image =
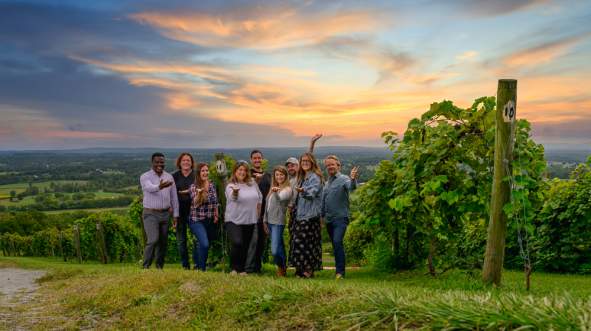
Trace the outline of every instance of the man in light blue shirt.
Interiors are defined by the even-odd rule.
[[[351,172],[350,177],[340,173],[341,165],[340,160],[335,155],[330,155],[325,158],[324,162],[328,175],[328,179],[323,189],[322,196],[322,210],[321,214],[326,225],[327,231],[332,242],[335,259],[336,273],[336,279],[342,278],[345,274],[345,256],[343,240],[349,220],[349,194],[357,188],[357,181],[358,167],[354,167]]]
[[[149,268],[155,256],[156,260],[156,267],[161,270],[164,265],[164,261],[167,250],[168,226],[169,219],[172,213],[175,223],[178,221],[179,209],[176,185],[172,176],[168,172],[164,171],[165,159],[163,154],[159,153],[154,153],[151,158],[152,162],[152,169],[141,175],[140,182],[143,193],[143,220],[144,228],[147,238],[144,251],[144,255],[143,268]]]

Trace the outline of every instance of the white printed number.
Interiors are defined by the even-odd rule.
[[[513,122],[515,119],[516,111],[514,102],[510,99],[505,105],[503,110],[503,114],[504,122]]]

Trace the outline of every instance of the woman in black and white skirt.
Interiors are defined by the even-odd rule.
[[[300,168],[298,174],[298,184],[296,188],[297,195],[296,202],[297,209],[295,223],[293,226],[292,241],[290,245],[290,264],[295,267],[297,276],[308,278],[313,277],[314,271],[322,269],[321,225],[320,221],[321,209],[321,200],[323,184],[323,180],[322,173],[312,153],[304,153],[300,158]]]

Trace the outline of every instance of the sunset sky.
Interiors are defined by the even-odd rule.
[[[322,145],[383,146],[379,134],[389,129],[403,134],[408,121],[426,111],[432,102],[448,99],[465,108],[480,96],[495,95],[498,78],[518,79],[517,116],[532,121],[535,139],[543,144],[591,145],[591,1],[426,1],[179,1],[75,0],[47,1],[0,1],[0,149],[32,149],[98,147],[246,147],[301,146],[317,131],[325,134]]]

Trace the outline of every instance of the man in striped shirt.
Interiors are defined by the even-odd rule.
[[[143,268],[149,268],[154,258],[156,259],[156,267],[161,270],[164,265],[164,259],[167,249],[168,223],[171,212],[176,222],[178,220],[179,210],[176,187],[172,175],[164,171],[165,159],[163,154],[155,152],[152,156],[152,169],[141,175],[140,182],[143,193],[143,222],[147,240],[144,251],[144,255]]]

